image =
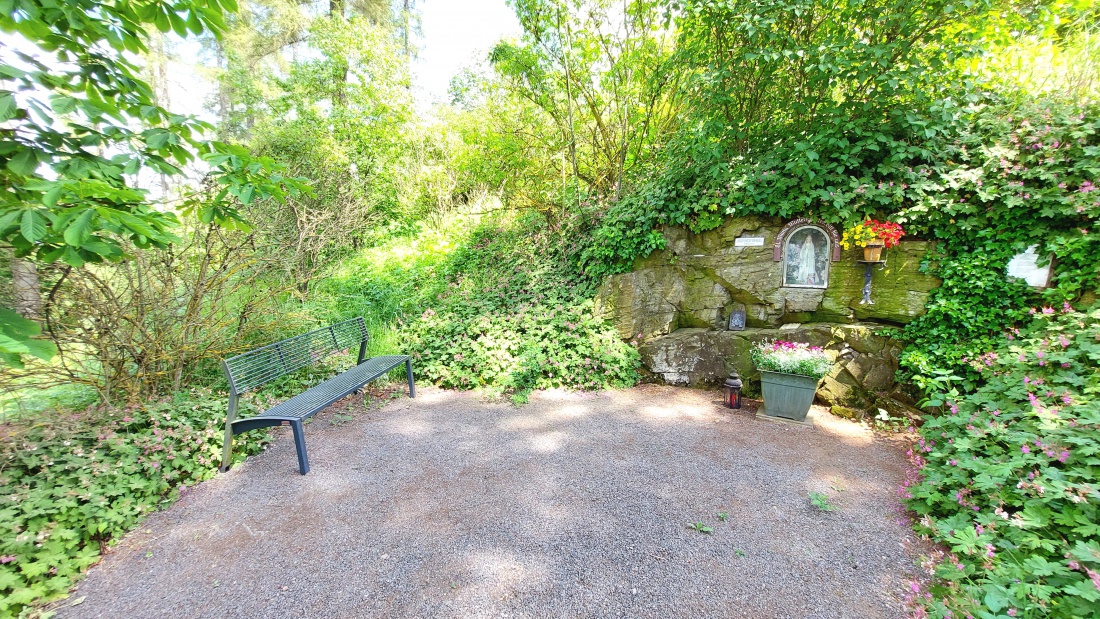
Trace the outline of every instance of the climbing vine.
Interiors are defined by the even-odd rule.
[[[833,223],[851,223],[871,216],[903,222],[909,236],[935,241],[937,250],[921,268],[944,281],[930,296],[927,314],[906,326],[900,336],[911,344],[901,360],[904,377],[919,382],[942,370],[955,371],[960,361],[988,349],[993,338],[1021,318],[1028,307],[1042,300],[1054,303],[1092,293],[1100,283],[1100,236],[1094,226],[1100,211],[1100,109],[1095,105],[1047,99],[1020,104],[989,94],[971,94],[965,101],[945,99],[921,111],[897,111],[877,127],[844,125],[793,142],[781,140],[765,152],[755,152],[718,167],[669,166],[658,178],[610,209],[585,257],[608,273],[629,270],[632,260],[662,246],[659,226],[683,224],[697,231],[716,227],[723,217],[758,214],[786,217],[811,213]],[[1005,276],[1008,260],[1031,245],[1054,260],[1051,288],[1040,292]],[[701,184],[716,189],[699,192]]]

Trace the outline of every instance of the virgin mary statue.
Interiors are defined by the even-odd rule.
[[[804,241],[801,246],[796,277],[796,281],[805,285],[817,285],[816,252],[812,233],[807,233]]]

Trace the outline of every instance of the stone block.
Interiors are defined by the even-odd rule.
[[[855,420],[861,420],[867,413],[861,409],[856,409],[839,405],[834,405],[830,408],[830,412],[834,415],[844,418]]]

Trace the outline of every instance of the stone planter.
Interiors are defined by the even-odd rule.
[[[819,380],[821,379],[807,376],[774,372],[761,370],[761,389],[763,397],[763,411],[768,416],[781,417],[798,421],[804,421],[813,402]]]

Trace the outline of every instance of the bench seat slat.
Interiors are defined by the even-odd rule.
[[[265,411],[258,416],[239,420],[244,421],[258,417],[270,418],[304,419],[325,408],[329,405],[389,371],[405,363],[409,357],[405,355],[391,355],[372,358],[285,401]]]

